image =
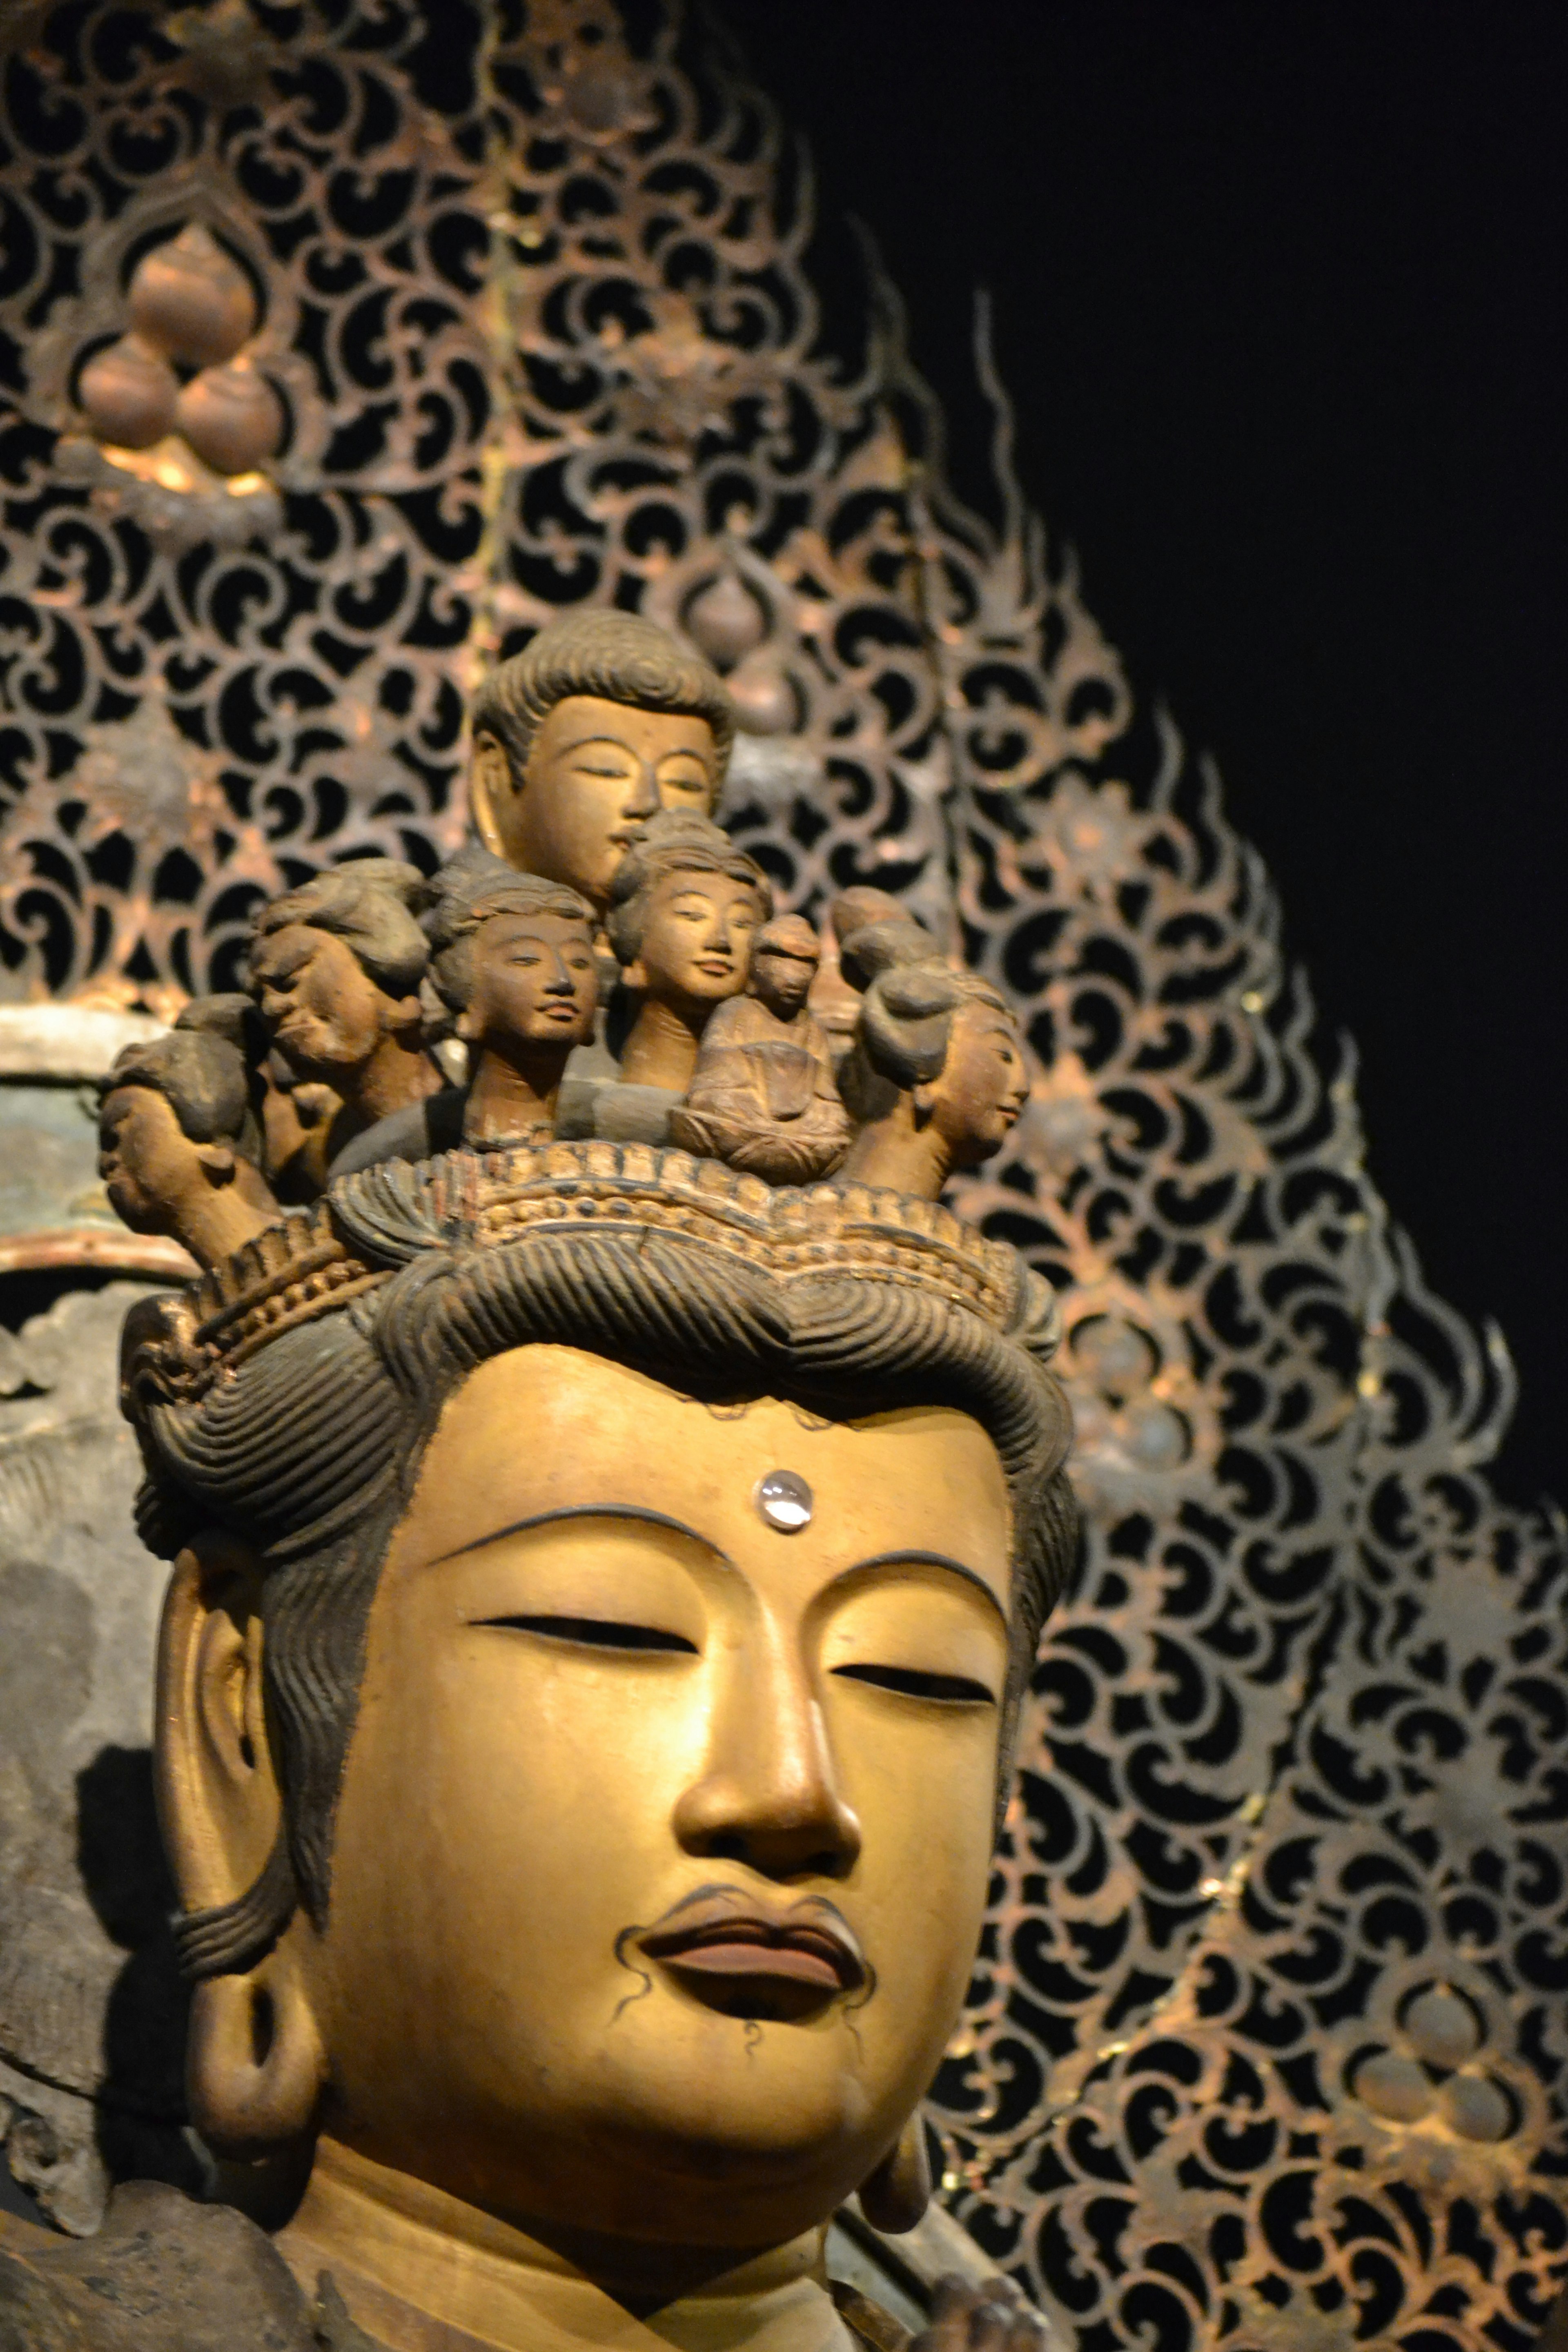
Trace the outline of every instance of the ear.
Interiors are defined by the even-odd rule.
[[[393,1033],[399,1035],[412,1029],[423,1034],[425,1015],[419,994],[416,992],[390,1000],[392,1010],[390,1026]]]
[[[936,1087],[933,1082],[922,1082],[916,1085],[910,1092],[915,1127],[921,1129],[930,1122],[936,1106]]]
[[[262,1676],[261,1576],[254,1553],[236,1539],[214,1531],[202,1537],[178,1559],[163,1609],[157,1674],[156,1789],[164,1843],[186,1913],[233,1904],[258,1880],[283,1831],[283,1810],[268,1740]],[[222,2154],[255,2157],[308,2131],[325,2077],[324,2054],[307,1987],[305,1962],[310,1925],[298,1912],[283,1936],[248,1971],[207,1978],[195,1990],[187,2049],[187,2088],[193,2118],[207,2142]]]
[[[238,1540],[212,1530],[179,1555],[166,1597],[160,1636],[157,1684],[156,1780],[161,1826],[184,1907],[188,1911],[217,1907],[238,1898],[258,1877],[279,1834],[283,1812],[267,1741],[262,1686],[261,1576],[255,1555]]]
[[[621,967],[620,978],[622,985],[630,992],[646,992],[648,985],[647,973],[640,957]]]
[[[483,845],[495,856],[505,856],[507,851],[500,818],[513,791],[510,762],[502,746],[492,734],[481,733],[473,738],[468,777],[469,809],[472,821]]]
[[[216,1188],[233,1181],[236,1174],[236,1154],[231,1145],[214,1142],[199,1145],[196,1156],[210,1183]]]
[[[914,2229],[925,2214],[933,2190],[922,2114],[919,2107],[906,2123],[899,2138],[861,2185],[858,2193],[861,2210],[873,2228],[886,2234],[902,2234]]]
[[[478,1042],[480,1027],[478,1017],[470,1007],[465,1007],[456,1017],[453,1024],[453,1034],[467,1045]]]

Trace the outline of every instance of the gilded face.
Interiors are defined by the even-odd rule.
[[[200,1147],[184,1133],[172,1103],[159,1090],[142,1085],[131,1085],[112,1090],[100,1104],[99,1171],[115,1212],[133,1233],[157,1233],[168,1231],[173,1212],[201,1179]]]
[[[521,790],[513,784],[504,751],[488,737],[476,743],[474,794],[475,816],[487,845],[520,869],[572,887],[603,908],[616,870],[637,827],[662,808],[711,814],[719,786],[716,748],[708,721],[693,715],[652,711],[592,696],[573,696],[553,706],[532,740]]]
[[[472,940],[473,985],[469,1002],[458,1024],[458,1034],[470,1043],[566,1052],[592,1034],[598,982],[591,940],[584,923],[560,915],[504,913],[494,914],[480,925]]]
[[[346,1075],[363,1066],[405,1008],[388,996],[372,981],[346,940],[306,924],[289,924],[258,939],[252,948],[250,964],[253,989],[263,1016],[291,1067],[303,1076],[340,1086]]]
[[[934,2072],[967,1987],[985,1898],[1006,1642],[1010,1511],[999,1458],[973,1419],[934,1407],[828,1424],[774,1399],[712,1409],[595,1356],[540,1345],[488,1361],[447,1404],[370,1614],[363,1686],[336,1822],[330,1922],[310,1956],[310,1996],[331,2061],[333,2131],[366,2154],[512,2219],[720,2246],[774,2244],[825,2217],[884,2153]],[[809,1485],[807,1523],[781,1529],[763,1515],[759,1482],[783,1468]]]
[[[653,997],[679,1005],[708,1006],[741,992],[749,975],[752,942],[763,916],[754,889],[748,882],[721,874],[678,872],[664,877],[652,891],[643,916],[641,943],[637,960],[627,970],[628,982]]]
[[[974,1166],[997,1150],[1017,1120],[1028,1095],[1028,1077],[1016,1026],[1009,1014],[982,1000],[963,1003],[954,1013],[943,1070],[928,1090],[934,1124],[952,1148],[954,1167]]]

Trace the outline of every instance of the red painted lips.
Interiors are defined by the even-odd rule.
[[[705,1890],[678,1905],[637,1940],[645,1955],[672,1973],[689,1993],[728,2014],[787,2018],[807,2014],[839,1994],[857,1990],[866,1980],[866,1966],[856,1938],[836,1906],[816,1896],[776,1913],[738,1889]]]

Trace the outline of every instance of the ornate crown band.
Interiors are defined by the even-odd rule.
[[[160,1373],[171,1391],[197,1396],[281,1333],[340,1308],[428,1249],[501,1246],[545,1233],[635,1230],[689,1237],[779,1279],[869,1278],[918,1288],[970,1310],[999,1331],[1016,1328],[1022,1319],[1045,1324],[1047,1301],[1025,1313],[1026,1270],[1009,1245],[989,1241],[937,1203],[854,1183],[782,1188],[679,1150],[594,1140],[452,1153],[416,1165],[393,1160],[342,1181],[324,1200],[266,1230],[164,1307]]]

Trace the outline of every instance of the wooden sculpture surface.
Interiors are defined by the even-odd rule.
[[[0,2340],[42,2352],[585,2351],[594,2347],[830,2352],[903,2341],[897,2324],[826,2278],[825,2227],[850,2196],[880,2228],[909,2228],[930,2193],[920,2109],[969,1986],[1022,1692],[1074,1541],[1049,1297],[1015,1256],[934,1205],[941,1175],[1014,1115],[1016,1036],[917,928],[888,923],[845,964],[865,996],[856,1050],[892,1096],[862,1129],[872,1181],[805,1182],[849,1146],[826,1034],[806,1009],[817,938],[795,917],[773,925],[766,877],[702,812],[659,806],[631,826],[600,898],[472,846],[428,883],[381,860],[318,877],[257,919],[246,999],[199,1000],[173,1035],[122,1056],[102,1090],[104,1173],[122,1214],[184,1240],[208,1272],[188,1293],[147,1299],[127,1319],[123,1391],[147,1469],[137,1529],[174,1568],[161,1634],[156,1763],[162,1829],[184,1910],[175,1935],[195,1989],[186,2063],[191,2117],[258,2224],[143,2182],[119,2195],[100,2241],[0,2256]],[[620,1071],[597,1097],[692,1097],[694,1154],[634,1139],[556,1139],[563,1070],[594,1036],[602,911],[626,995]],[[371,1161],[287,1215],[262,1175],[269,1059],[281,1055],[299,1084],[331,1085],[333,1129]],[[1028,2347],[1027,2314],[954,2304],[937,2326]],[[433,1092],[432,1007],[469,1049],[467,1087]],[[565,771],[546,770],[561,837],[574,836]]]

